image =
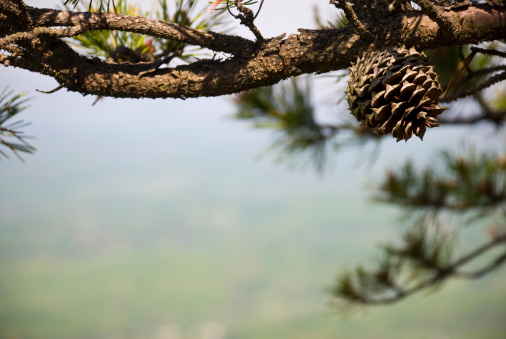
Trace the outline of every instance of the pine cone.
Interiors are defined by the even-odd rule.
[[[393,136],[397,141],[410,139],[414,133],[422,140],[427,127],[438,127],[437,115],[441,114],[447,108],[436,104],[442,90],[433,67],[429,62],[425,54],[417,52],[414,48],[408,49],[403,47],[397,50],[387,49],[367,54],[361,58],[357,58],[357,62],[350,68],[350,78],[347,89],[347,97],[350,109],[355,118],[377,134],[384,135],[392,132]]]

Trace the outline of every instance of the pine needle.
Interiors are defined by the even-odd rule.
[[[453,101],[455,96],[462,81],[461,81],[463,77],[466,73],[472,60],[478,51],[473,50],[470,55],[463,60],[459,65],[452,76],[447,87],[442,96],[444,99],[450,91],[453,90],[452,97],[450,101]]]

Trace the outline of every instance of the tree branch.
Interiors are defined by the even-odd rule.
[[[506,262],[506,252],[496,258],[492,263],[480,269],[473,272],[459,272],[456,276],[456,277],[460,277],[468,279],[474,279],[479,278],[491,272],[499,267]]]
[[[467,117],[461,117],[447,118],[443,117],[439,119],[439,123],[447,125],[469,125],[474,124],[480,121],[488,121],[494,123],[497,127],[504,123],[506,115],[506,110],[498,111],[493,109],[489,104],[483,97],[483,93],[479,92],[474,95],[474,98],[480,106],[482,110],[480,114],[475,116]],[[470,74],[470,77],[472,77],[493,72],[500,70],[506,70],[506,65],[484,68]]]
[[[382,298],[362,298],[361,303],[372,305],[387,304],[391,304],[420,291],[440,283],[444,280],[453,277],[472,279],[480,277],[499,267],[502,263],[506,261],[506,253],[504,253],[498,257],[489,265],[481,269],[474,272],[459,272],[458,269],[463,266],[476,259],[489,250],[498,246],[504,245],[506,242],[506,234],[505,234],[483,245],[445,267],[437,270],[434,276],[410,288],[404,290],[397,286],[391,286],[394,290],[394,295]]]
[[[43,35],[60,38],[76,36],[90,30],[84,28],[80,25],[75,26],[61,29],[50,28],[46,27],[38,27],[31,31],[25,32],[20,32],[12,34],[0,39],[0,48],[3,48],[20,40],[27,39],[33,39],[40,35]]]
[[[506,80],[506,71],[504,71],[491,77],[481,83],[462,91],[462,92],[452,96],[441,99],[440,102],[450,102],[460,98],[475,94],[480,91],[484,89],[494,85],[501,81]]]
[[[98,30],[115,30],[132,32],[152,36],[184,42],[188,44],[200,46],[215,51],[230,53],[235,55],[249,57],[254,49],[254,42],[250,40],[237,36],[198,30],[185,26],[164,21],[105,12],[99,13],[62,11],[58,10],[33,8],[29,7],[28,12],[35,26],[50,27],[66,26],[64,27],[81,26],[85,31]]]
[[[459,33],[460,27],[458,19],[453,16],[446,13],[443,8],[438,6],[430,0],[414,0],[421,8],[423,12],[436,22],[444,29],[456,37]]]
[[[506,8],[494,8],[485,5],[458,11],[449,11],[448,15],[462,22],[460,34],[456,37],[441,29],[427,16],[419,12],[401,13],[390,16],[376,23],[374,34],[377,40],[374,44],[361,38],[351,26],[336,30],[300,30],[300,34],[266,39],[260,48],[255,42],[239,37],[217,33],[200,31],[175,24],[144,18],[132,17],[110,13],[84,13],[28,8],[34,27],[71,26],[81,25],[85,29],[123,30],[181,41],[219,51],[235,53],[235,57],[224,61],[214,60],[202,60],[188,65],[159,69],[148,76],[141,76],[139,68],[128,64],[111,64],[95,58],[87,58],[80,55],[67,46],[61,39],[41,35],[36,39],[17,43],[25,52],[22,57],[30,60],[30,70],[52,76],[69,90],[87,94],[117,97],[144,98],[178,98],[225,95],[277,83],[284,79],[306,73],[321,73],[346,68],[356,60],[356,56],[380,46],[403,44],[407,47],[415,47],[419,50],[506,38]],[[5,30],[10,32],[13,28],[0,25],[0,36],[5,35]],[[11,66],[24,67],[22,62],[11,62]]]
[[[448,119],[442,119],[444,118],[439,119],[441,125],[471,125],[481,121],[490,121],[496,124],[503,123],[506,116],[506,110],[492,115],[485,113],[480,115],[467,118],[460,118],[460,117]]]
[[[261,34],[257,27],[255,26],[254,21],[256,17],[252,10],[244,6],[243,6],[241,2],[236,0],[235,4],[238,10],[241,14],[234,16],[240,20],[242,25],[246,26],[255,36],[258,43],[262,43],[264,41],[264,37]],[[227,5],[228,7],[228,3],[227,1]]]
[[[506,65],[498,65],[496,66],[486,67],[479,69],[475,71],[473,70],[468,70],[468,75],[464,81],[467,81],[473,78],[486,75],[490,73],[492,73],[500,71],[506,71]]]

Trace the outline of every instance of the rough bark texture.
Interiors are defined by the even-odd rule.
[[[6,66],[18,67],[54,77],[59,84],[71,91],[102,96],[140,98],[181,98],[225,95],[276,83],[284,79],[306,73],[320,73],[347,68],[359,55],[377,47],[403,45],[421,50],[453,45],[460,45],[506,38],[506,7],[471,6],[447,12],[448,17],[461,23],[458,36],[443,29],[426,15],[421,12],[396,13],[376,20],[371,32],[376,39],[372,42],[361,38],[351,25],[339,30],[300,30],[298,34],[267,39],[261,43],[235,36],[211,32],[203,32],[179,25],[151,19],[108,13],[80,13],[27,7],[21,0],[0,0],[0,61]],[[101,29],[122,30],[179,41],[234,55],[227,60],[204,60],[185,65],[159,69],[153,72],[145,72],[150,66],[146,64],[113,63],[80,55],[66,44],[61,38]]]

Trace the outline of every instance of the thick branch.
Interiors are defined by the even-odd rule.
[[[451,15],[448,15],[442,8],[438,6],[430,0],[414,0],[422,9],[422,11],[428,15],[432,19],[436,22],[444,29],[455,36],[459,35],[459,26],[458,19]]]
[[[186,26],[158,20],[105,12],[101,13],[79,12],[62,11],[49,9],[30,8],[28,12],[34,22],[34,26],[51,27],[60,26],[80,26],[84,31],[99,30],[112,30],[127,31],[152,36],[184,42],[191,45],[196,45],[216,51],[224,52],[242,56],[250,56],[254,46],[254,42],[241,37],[206,31],[197,30]]]
[[[79,25],[80,26],[75,26],[61,29],[57,29],[45,27],[40,27],[36,28],[32,31],[15,33],[0,39],[0,48],[6,47],[10,44],[16,43],[17,41],[25,39],[34,39],[38,35],[42,35],[56,37],[70,37],[80,35],[88,30]]]
[[[485,6],[471,7],[461,11],[449,11],[448,15],[461,21],[461,33],[456,37],[444,30],[440,30],[438,25],[426,15],[416,12],[392,15],[375,25],[373,34],[378,38],[375,43],[364,41],[350,26],[337,30],[300,30],[300,34],[289,35],[285,40],[282,36],[265,41],[260,48],[251,41],[243,38],[210,32],[201,32],[190,28],[151,19],[131,17],[108,13],[77,13],[36,9],[28,9],[35,26],[65,26],[90,25],[95,29],[109,29],[124,30],[178,40],[220,51],[236,53],[236,57],[225,61],[206,60],[171,68],[160,69],[146,76],[141,76],[139,68],[128,64],[110,64],[98,59],[90,59],[79,55],[58,38],[42,36],[38,39],[23,42],[22,46],[24,50],[31,53],[30,64],[38,64],[38,72],[52,76],[69,90],[87,94],[117,97],[144,98],[178,98],[225,95],[276,83],[284,79],[306,73],[321,73],[346,68],[361,54],[379,46],[404,44],[408,47],[414,46],[420,50],[506,38],[506,8],[493,8]],[[239,55],[238,50],[248,51]],[[10,63],[22,67],[21,63]]]

